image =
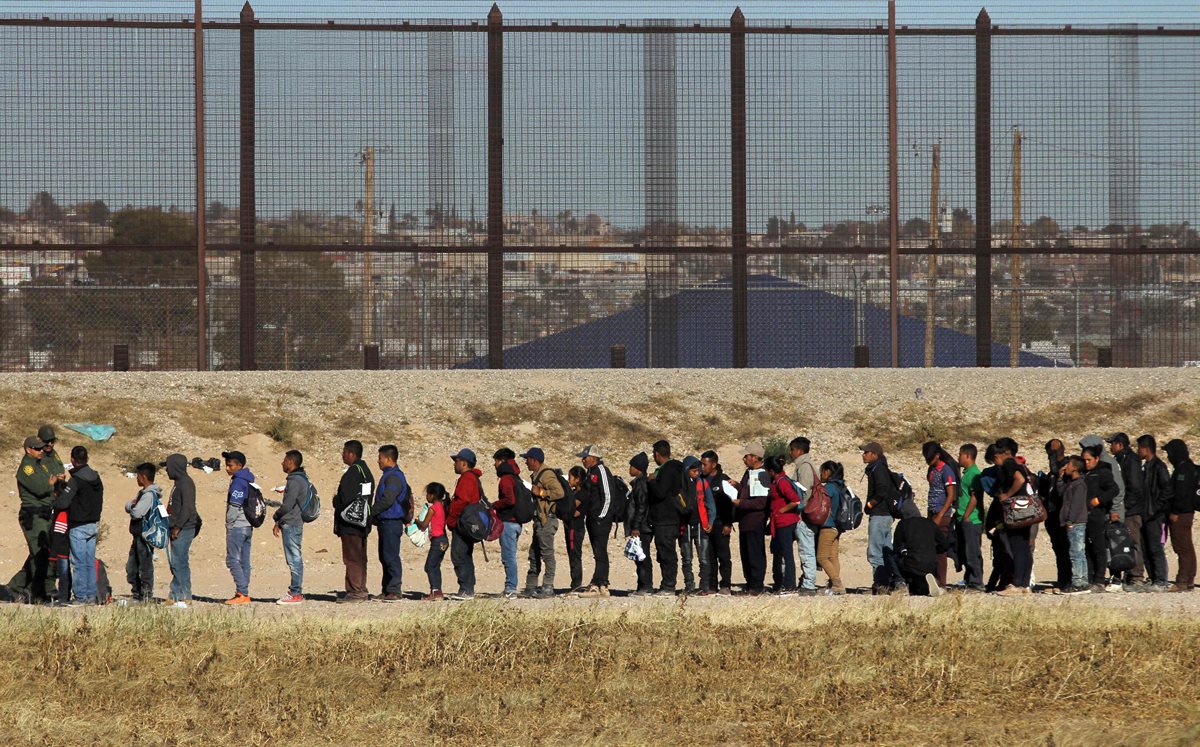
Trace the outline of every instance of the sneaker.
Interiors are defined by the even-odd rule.
[[[444,597],[443,593],[439,590],[435,590],[421,597],[421,601],[443,601]]]
[[[1148,587],[1148,591],[1158,593],[1167,592],[1172,585],[1166,582],[1156,582]]]
[[[1106,591],[1112,593],[1122,593],[1127,590],[1123,584],[1118,580],[1120,579],[1112,578],[1106,585]]]
[[[926,574],[925,578],[929,589],[929,595],[932,597],[940,597],[945,591],[937,584],[936,580],[932,574]]]
[[[1182,593],[1191,592],[1194,587],[1190,584],[1182,584],[1174,583],[1176,584],[1171,584],[1167,591],[1171,593]]]
[[[827,587],[822,591],[822,595],[827,596],[842,596],[847,594],[845,587],[841,588]]]
[[[234,605],[247,604],[252,601],[249,596],[239,592],[223,603],[227,605]]]
[[[995,593],[999,596],[1010,597],[1016,597],[1025,596],[1028,592],[1027,588],[1016,587],[1011,585]]]
[[[706,597],[715,595],[717,593],[710,590],[704,590],[696,593],[696,596],[701,597]]]
[[[467,593],[460,592],[452,595],[448,598],[453,601],[470,601],[474,600],[475,596],[473,592]]]
[[[520,598],[528,599],[537,598],[537,592],[539,587],[527,587],[516,595]]]
[[[815,588],[812,589],[802,588],[796,591],[796,595],[803,597],[809,597],[816,596],[818,592]]]
[[[280,598],[276,602],[277,605],[296,605],[301,603],[305,600],[301,594],[286,594]]]
[[[368,597],[356,596],[341,596],[336,601],[337,604],[354,604],[365,603],[370,601]]]
[[[1065,589],[1060,591],[1061,594],[1071,595],[1086,594],[1091,593],[1091,589],[1087,584],[1075,586],[1075,585],[1070,586]]]
[[[518,599],[518,593],[514,590],[512,591],[503,591],[503,598],[510,600],[514,600]]]
[[[1146,582],[1132,582],[1123,586],[1122,590],[1129,593],[1144,593],[1151,590],[1151,585]]]
[[[399,594],[389,592],[378,597],[377,598],[379,601],[387,603],[393,602],[397,602],[402,601],[403,597]]]
[[[774,592],[774,595],[780,597],[789,597],[798,595],[798,590],[794,588],[785,588]]]
[[[663,588],[659,588],[657,591],[653,592],[653,596],[666,597],[674,597],[677,593],[675,589]]]
[[[1101,584],[1092,584],[1088,587],[1091,593],[1105,593],[1109,592],[1111,587],[1107,585]]]
[[[722,587],[718,590],[717,594],[723,596],[731,596],[733,592],[730,587]]]
[[[607,587],[603,586],[597,586],[593,585],[588,587],[585,591],[578,595],[582,598],[601,598],[608,597],[609,593]]]
[[[168,600],[165,605],[169,608],[176,609],[187,609],[189,605],[188,602],[180,600],[174,601]]]
[[[552,586],[543,586],[534,590],[533,594],[533,598],[540,599],[549,599],[554,598],[555,592]]]

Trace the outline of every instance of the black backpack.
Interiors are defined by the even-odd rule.
[[[536,508],[535,499],[530,490],[520,478],[513,475],[513,488],[515,500],[514,517],[517,523],[525,524],[531,521],[536,514]]]
[[[681,525],[687,525],[692,523],[698,512],[698,502],[694,483],[690,483],[689,479],[685,475],[683,492],[676,496],[676,507]]]
[[[470,539],[481,542],[487,540],[492,530],[493,514],[487,500],[481,497],[479,501],[470,504],[464,508],[458,519],[458,528]]]
[[[560,469],[555,468],[553,471],[563,490],[564,497],[555,502],[555,515],[560,521],[567,522],[571,521],[574,517],[576,497],[567,480]]]
[[[858,528],[861,524],[864,513],[864,507],[861,499],[847,486],[843,485],[843,494],[834,521],[836,529],[840,532],[844,532]]]
[[[609,517],[612,521],[615,524],[625,521],[626,517],[629,491],[627,483],[620,477],[610,472],[610,510]]]
[[[242,506],[244,514],[251,527],[258,528],[262,526],[266,517],[266,506],[265,501],[261,492],[254,484],[248,484],[247,493],[243,501]]]
[[[1109,555],[1109,570],[1115,574],[1131,570],[1136,565],[1136,547],[1129,532],[1123,523],[1117,522],[1111,522],[1106,529],[1106,542]]]
[[[901,510],[906,502],[910,502],[914,500],[914,493],[912,487],[903,474],[894,471],[890,473],[893,484],[897,491],[897,496],[891,501],[890,509],[892,516],[897,519],[902,518]]]

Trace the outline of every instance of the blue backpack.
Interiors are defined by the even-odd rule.
[[[161,549],[166,547],[169,535],[169,519],[162,513],[159,499],[156,495],[150,509],[141,521],[141,536],[152,548]]]

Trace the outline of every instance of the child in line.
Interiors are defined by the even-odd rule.
[[[1086,534],[1088,515],[1088,502],[1086,482],[1083,478],[1086,470],[1082,457],[1072,456],[1063,465],[1060,471],[1058,489],[1063,501],[1059,517],[1060,523],[1065,527],[1069,541],[1069,549],[1072,574],[1071,585],[1061,591],[1068,594],[1080,594],[1089,592],[1086,546]]]
[[[161,488],[154,483],[156,468],[152,463],[143,463],[137,467],[136,480],[139,491],[137,495],[125,504],[125,511],[130,517],[129,529],[132,539],[126,566],[127,580],[131,587],[132,598],[134,602],[152,602],[154,578],[153,559],[154,548],[143,538],[141,533],[143,520],[161,500]]]
[[[443,601],[441,565],[449,545],[446,533],[446,518],[450,497],[444,485],[434,482],[425,487],[426,506],[416,523],[419,530],[429,530],[429,548],[424,568],[430,584],[430,593],[422,597],[423,601]]]

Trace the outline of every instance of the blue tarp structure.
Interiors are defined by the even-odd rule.
[[[855,300],[768,275],[755,275],[748,280],[749,366],[759,368],[852,367],[855,341]],[[505,349],[505,368],[602,368],[610,366],[610,346],[625,345],[627,367],[638,368],[646,366],[646,306],[642,302],[624,311]],[[684,368],[719,368],[732,366],[731,295],[727,278],[705,285],[682,290],[675,296],[677,320],[677,366]],[[971,367],[975,365],[975,337],[944,327],[935,327],[935,365],[939,367]],[[864,302],[865,337],[873,367],[890,365],[889,309]],[[902,316],[900,320],[900,364],[903,368],[924,366],[925,319]],[[1028,367],[1054,366],[1052,359],[1022,352],[1019,364]],[[992,361],[1008,364],[1009,346],[992,344]],[[465,363],[461,368],[486,368],[486,356]]]

